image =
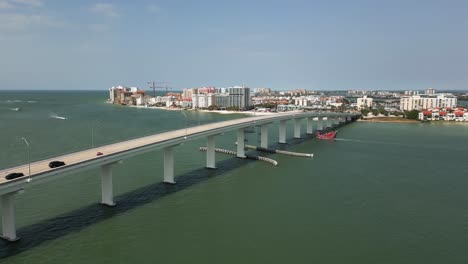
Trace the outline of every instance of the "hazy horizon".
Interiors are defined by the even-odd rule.
[[[0,89],[0,91],[9,92],[40,92],[57,91],[62,92],[60,91],[70,92],[77,91],[104,92],[108,92],[108,89],[67,89],[69,90],[63,89],[21,89],[17,90],[13,89]],[[306,91],[329,92],[346,92],[351,90],[336,89],[336,90],[312,89],[306,89]],[[366,90],[360,89],[362,90],[353,90],[356,91],[377,91],[400,92],[409,91],[407,90],[392,90],[388,89],[386,90],[378,89],[380,90],[374,89],[370,89]],[[436,89],[436,93],[445,92],[451,92],[464,93],[462,92],[468,93],[468,90],[449,90],[451,89],[444,90],[440,89]],[[285,92],[298,89],[302,89],[300,87],[295,89],[290,89],[282,90],[272,89],[272,91],[277,92]],[[168,90],[168,92],[182,92],[184,89],[171,89],[173,90]],[[145,90],[149,93],[153,93],[151,88],[142,88],[139,90]],[[248,87],[252,89],[259,88],[269,88],[267,87]],[[424,89],[417,90],[411,90],[414,91],[420,91],[424,92]],[[155,92],[166,92],[159,89]],[[220,86],[215,88],[221,88]],[[192,87],[195,88],[197,87]]]

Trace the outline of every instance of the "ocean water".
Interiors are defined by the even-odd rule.
[[[274,155],[268,156],[280,162],[277,167],[258,161],[243,160],[217,154],[217,170],[204,169],[206,155],[197,149],[207,143],[203,140],[191,141],[175,149],[177,185],[162,185],[162,151],[157,151],[129,159],[114,168],[114,189],[117,206],[110,208],[99,205],[100,195],[99,170],[91,170],[28,188],[16,198],[16,219],[20,241],[16,243],[0,242],[0,263],[261,263],[467,263],[468,223],[468,178],[468,125],[459,123],[374,123],[356,122],[339,128],[337,141],[322,141],[306,136],[304,122],[301,140],[292,140],[292,123],[288,127],[288,145],[277,146],[278,124],[270,125],[269,138],[272,146],[300,152],[315,153],[314,159]],[[0,169],[26,162],[26,147],[21,137],[27,138],[30,143],[32,160],[44,159],[61,154],[155,133],[244,116],[189,112],[187,120],[179,111],[130,108],[106,104],[107,92],[2,92],[0,96]],[[235,132],[216,137],[217,147],[235,150]],[[258,128],[247,135],[248,144],[259,145]]]

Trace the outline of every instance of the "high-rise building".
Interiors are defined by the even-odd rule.
[[[193,95],[192,96],[192,107],[193,109],[200,108],[207,108],[213,105],[214,105],[215,99],[215,95],[213,94],[195,94]]]
[[[197,94],[198,91],[197,88],[193,88],[189,89],[184,89],[182,93],[182,99],[185,100],[191,100],[193,94]]]
[[[448,107],[455,108],[457,105],[457,98],[451,94],[434,94],[432,95],[423,95],[405,96],[400,99],[400,109],[409,111],[412,110],[420,110],[432,108],[438,108],[436,107],[443,108]]]
[[[243,86],[236,86],[228,88],[228,91],[230,99],[230,106],[234,107],[238,107],[240,109],[245,110],[249,108],[250,108],[251,104],[250,92],[250,88]]]

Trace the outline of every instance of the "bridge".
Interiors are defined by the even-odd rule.
[[[351,121],[359,115],[354,113],[340,113],[290,112],[288,113],[280,113],[273,115],[249,117],[186,128],[152,135],[108,145],[98,147],[18,166],[0,170],[0,201],[2,213],[2,238],[9,241],[15,241],[19,239],[16,233],[14,197],[29,187],[82,171],[101,167],[101,205],[114,206],[114,201],[112,175],[112,166],[128,158],[159,149],[163,149],[164,160],[163,179],[165,183],[175,184],[174,177],[174,161],[173,148],[187,141],[207,137],[206,168],[216,169],[215,152],[215,137],[229,131],[237,130],[237,157],[245,159],[245,129],[254,126],[260,127],[260,146],[268,149],[268,126],[274,122],[279,122],[279,136],[278,143],[286,144],[286,125],[288,120],[293,120],[294,128],[294,138],[301,138],[301,124],[304,118],[307,122],[306,129],[307,134],[313,134],[315,125],[315,130],[320,130]],[[53,160],[63,161],[67,165],[56,168],[49,168],[49,162]],[[14,172],[22,172],[25,176],[6,181],[5,176]],[[97,152],[102,152],[104,155],[96,156]]]

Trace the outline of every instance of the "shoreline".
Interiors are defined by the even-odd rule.
[[[382,118],[376,117],[378,118],[359,119],[355,120],[358,122],[366,122],[385,123],[411,123],[422,122],[418,120],[400,118],[398,117],[393,118],[391,117]]]
[[[256,116],[256,115],[260,116],[267,115],[274,115],[278,113],[276,112],[265,112],[245,111],[237,111],[217,110],[210,110],[200,109],[196,110],[192,109],[174,108],[166,107],[149,107],[143,106],[127,105],[126,107],[140,108],[147,109],[163,110],[170,111],[188,111],[199,112],[208,113],[229,114],[240,114]]]

